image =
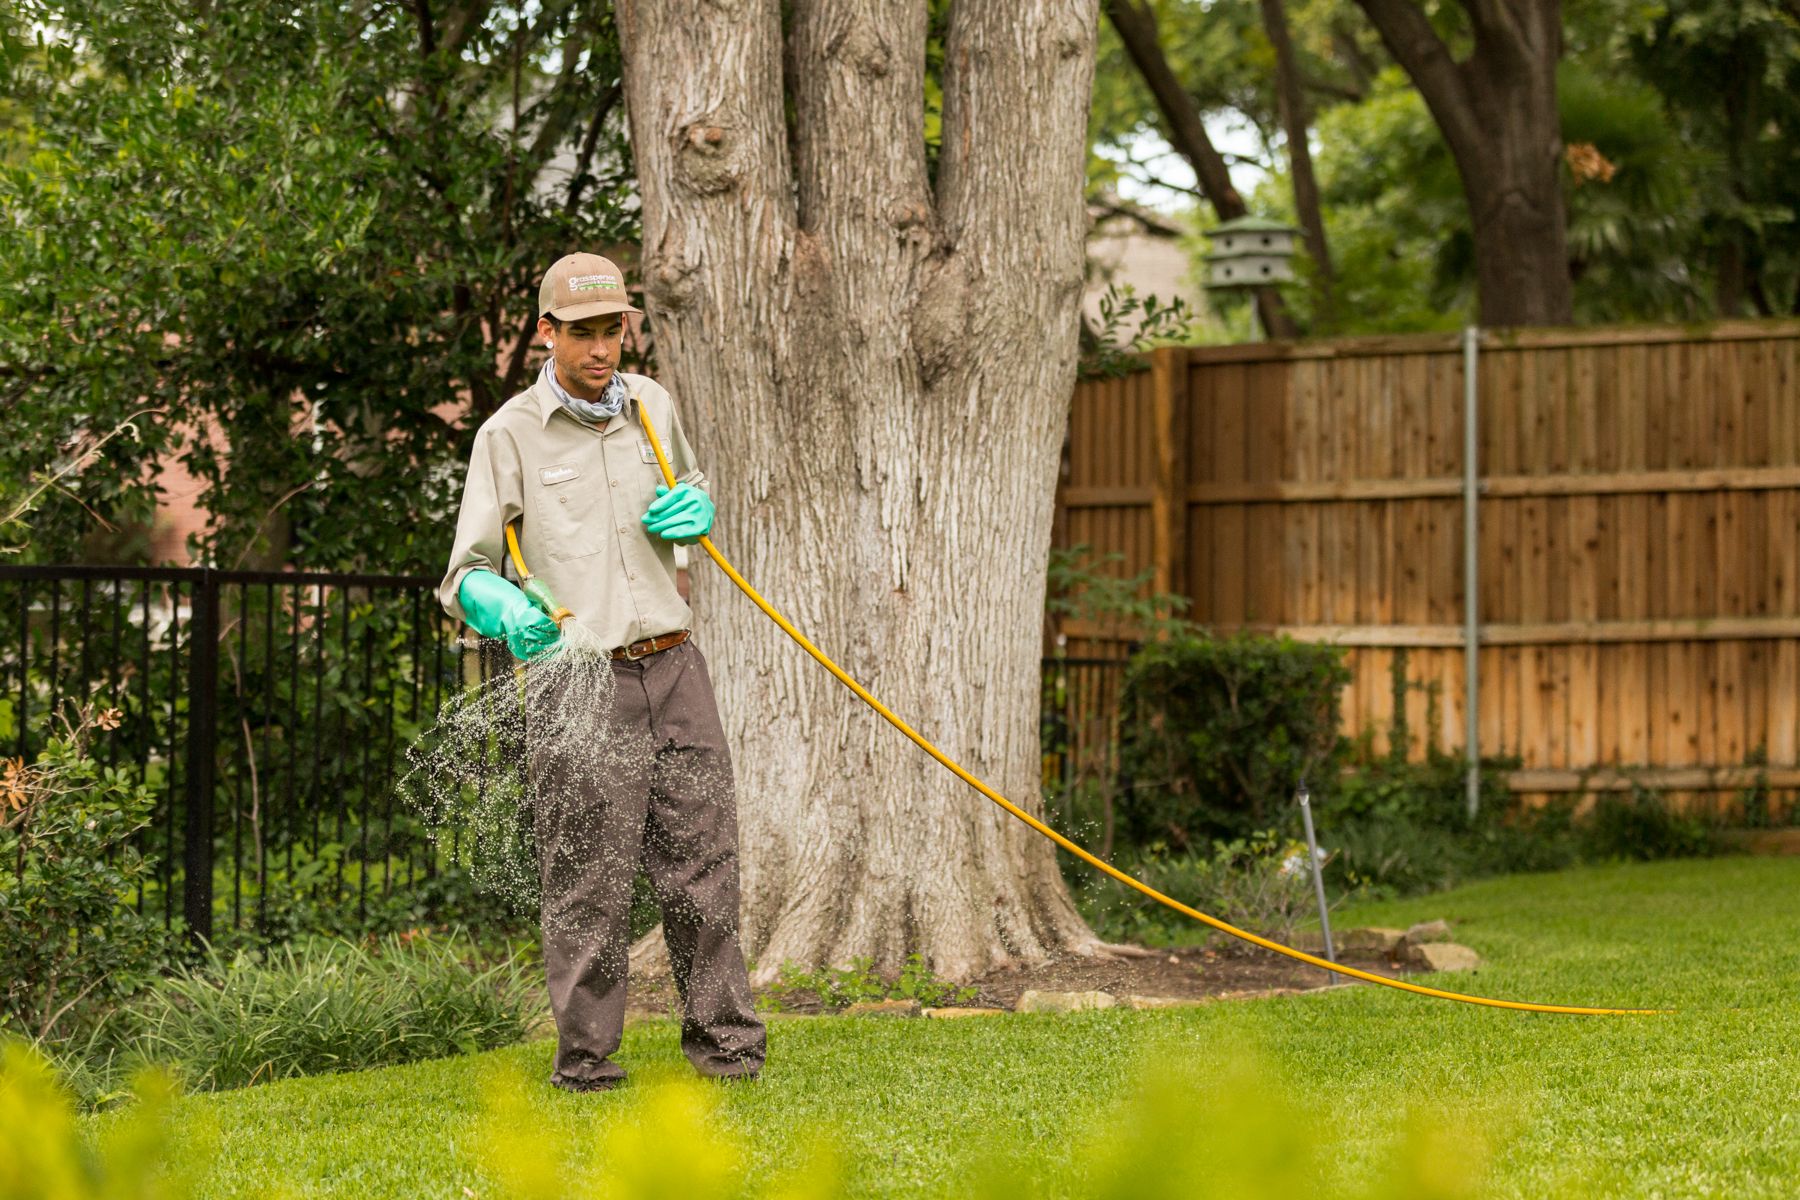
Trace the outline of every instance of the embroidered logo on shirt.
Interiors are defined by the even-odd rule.
[[[580,471],[574,464],[558,464],[544,467],[540,469],[540,480],[543,485],[547,486],[566,482],[577,477]]]
[[[646,439],[641,439],[639,443],[640,457],[641,462],[648,464],[656,464],[657,460],[651,443]]]

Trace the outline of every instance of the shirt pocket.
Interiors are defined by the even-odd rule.
[[[551,559],[564,562],[591,556],[605,548],[610,522],[605,502],[603,482],[584,466],[570,461],[541,466],[530,487]]]

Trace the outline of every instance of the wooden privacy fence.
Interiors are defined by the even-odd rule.
[[[1513,790],[1538,795],[1644,786],[1715,801],[1754,787],[1785,806],[1800,776],[1800,321],[1676,328],[1522,331],[1156,350],[1147,369],[1120,379],[1084,381],[1075,392],[1055,543],[1122,555],[1121,573],[1152,570],[1155,588],[1190,598],[1189,616],[1221,630],[1256,629],[1345,645],[1354,677],[1343,710],[1347,732],[1375,728],[1379,749],[1393,715],[1394,656],[1404,654],[1411,753],[1466,747],[1467,665],[1475,662],[1479,752],[1519,757]],[[1121,657],[1121,641],[1096,626],[1063,620],[1058,629],[1071,656]],[[1465,452],[1465,410],[1476,412],[1473,463]],[[1476,554],[1465,560],[1465,521],[1474,520]]]

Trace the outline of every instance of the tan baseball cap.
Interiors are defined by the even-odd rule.
[[[548,314],[562,321],[576,321],[591,317],[619,313],[636,313],[642,311],[629,303],[621,269],[609,259],[594,254],[576,253],[564,257],[551,266],[543,278],[540,288],[540,316]]]

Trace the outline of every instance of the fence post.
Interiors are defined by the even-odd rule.
[[[1479,386],[1478,382],[1480,329],[1473,325],[1465,328],[1463,338],[1464,410],[1464,449],[1463,460],[1464,521],[1465,661],[1466,717],[1465,750],[1468,763],[1465,781],[1466,809],[1470,820],[1478,814],[1480,799],[1479,686],[1480,607],[1479,602]]]
[[[213,899],[213,792],[215,787],[217,667],[220,614],[218,575],[211,567],[202,567],[195,585],[189,631],[190,654],[184,873],[184,913],[190,940],[211,940]]]
[[[1186,596],[1188,592],[1186,553],[1189,475],[1188,464],[1188,353],[1184,347],[1162,347],[1151,351],[1152,393],[1151,415],[1155,473],[1151,498],[1152,526],[1153,591]]]

